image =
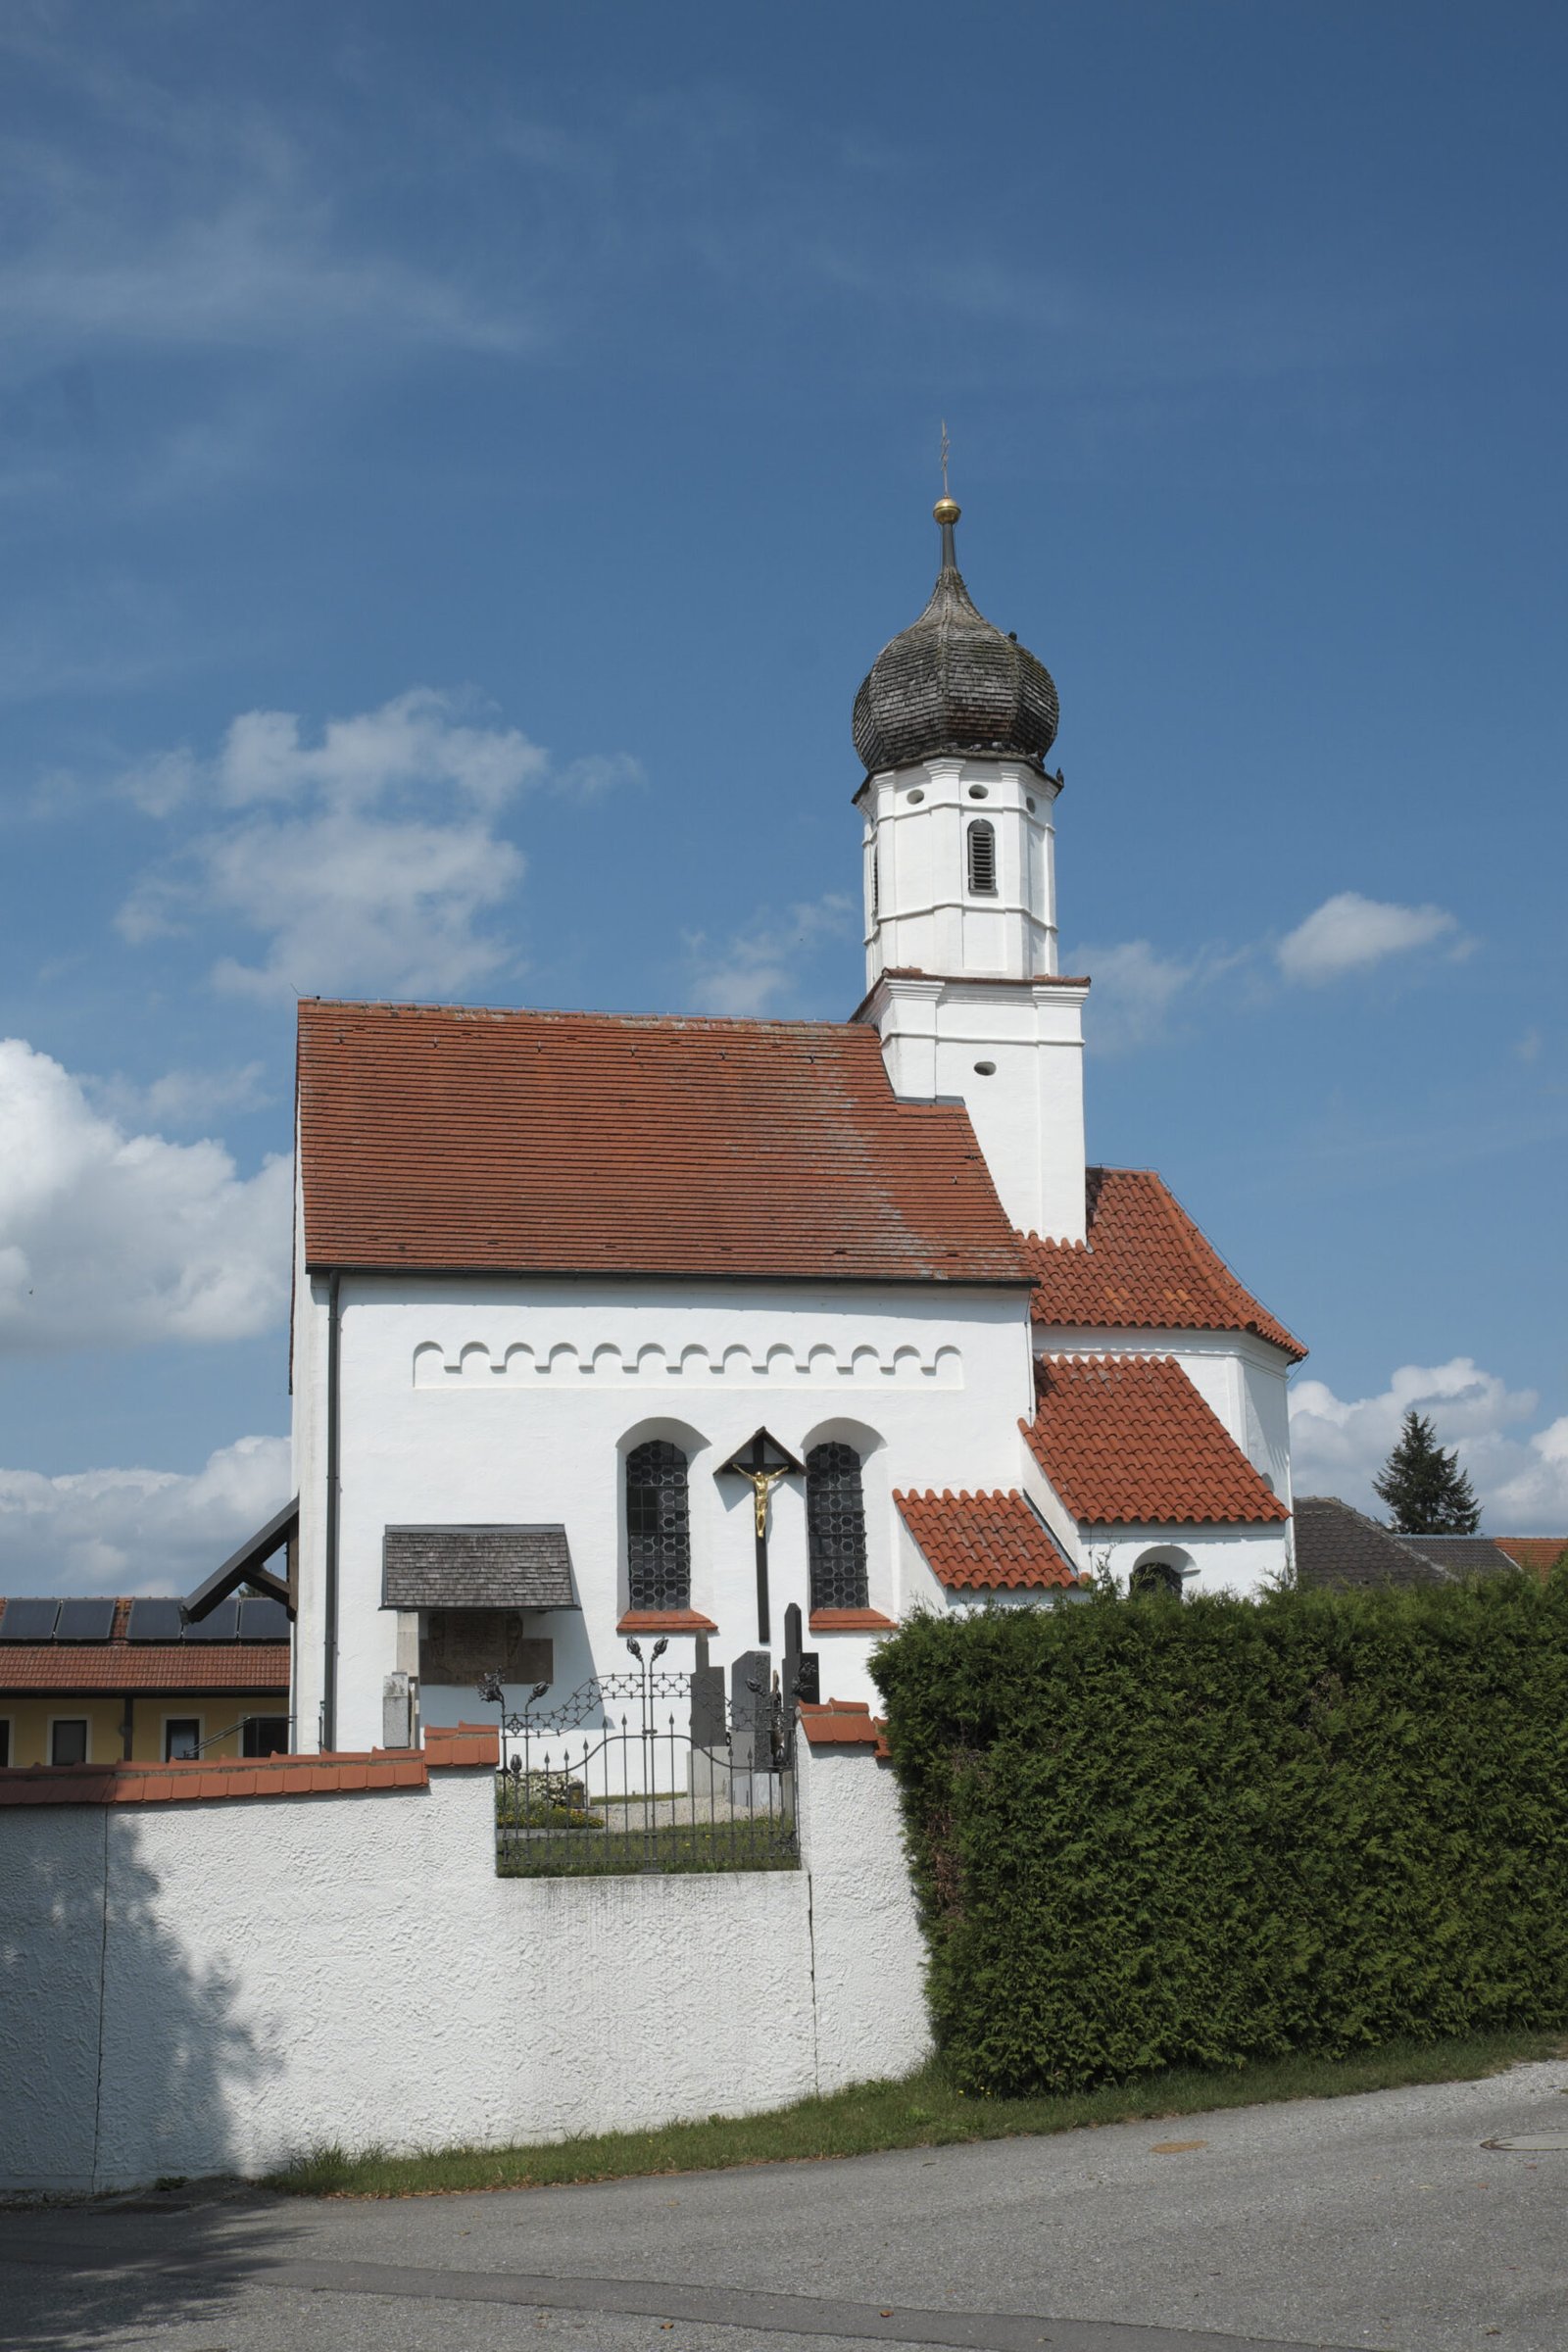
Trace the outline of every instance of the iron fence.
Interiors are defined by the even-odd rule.
[[[479,1694],[500,1710],[501,1759],[496,1797],[497,1873],[510,1878],[781,1870],[799,1867],[794,1796],[794,1706],[772,1680],[745,1682],[726,1699],[722,1670],[702,1666],[687,1672],[659,1666],[667,1642],[659,1640],[647,1659],[635,1639],[625,1645],[636,1662],[634,1670],[593,1678],[550,1708],[542,1705],[551,1686],[539,1684],[519,1711],[508,1712],[499,1676],[486,1678]]]

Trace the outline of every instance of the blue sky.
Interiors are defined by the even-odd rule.
[[[1298,1387],[1301,1484],[1359,1498],[1407,1399],[1462,1446],[1499,1529],[1568,1527],[1568,1376],[1560,1239],[1568,1102],[1563,937],[1565,18],[1549,6],[873,6],[145,5],[39,5],[0,18],[0,500],[10,555],[0,585],[0,1590],[178,1584],[286,1493],[286,1262],[294,993],[842,1016],[861,994],[850,702],[863,668],[929,592],[939,419],[949,419],[964,570],[979,606],[1050,664],[1062,694],[1059,868],[1066,963],[1096,974],[1088,1116],[1095,1157],[1159,1167],[1235,1266],[1312,1345]]]

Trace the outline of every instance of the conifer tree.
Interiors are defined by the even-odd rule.
[[[1467,1474],[1457,1468],[1457,1448],[1445,1451],[1437,1442],[1432,1420],[1411,1410],[1405,1413],[1401,1434],[1373,1484],[1377,1494],[1390,1508],[1392,1528],[1397,1533],[1411,1535],[1475,1534],[1482,1514]]]

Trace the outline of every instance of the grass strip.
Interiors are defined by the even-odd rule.
[[[1155,2120],[1246,2105],[1340,2096],[1415,2083],[1483,2079],[1518,2061],[1568,2057],[1562,2034],[1514,2031],[1431,2042],[1401,2041],[1341,2059],[1294,2056],[1224,2070],[1181,2069],[1085,2094],[1020,2099],[967,2097],[950,2085],[938,2060],[906,2079],[868,2082],[762,2114],[677,2125],[647,2132],[614,2132],[505,2149],[457,2148],[401,2156],[321,2145],[269,2178],[268,2187],[299,2195],[383,2197],[582,2183],[778,2162],[822,2160],[882,2151],[1050,2133],[1133,2120]]]

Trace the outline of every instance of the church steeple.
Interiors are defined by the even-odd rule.
[[[979,613],[956,565],[956,529],[961,512],[945,488],[932,514],[941,531],[941,568],[927,608],[877,658],[856,696],[853,736],[867,774],[857,798],[863,816],[867,1017],[876,1021],[895,1089],[908,1098],[959,1095],[966,1102],[1004,1204],[1020,1227],[1067,1241],[1084,1237],[1084,1172],[1080,1015],[1086,985],[1058,978],[1054,809],[1063,779],[1045,767],[1060,720],[1056,688],[1044,663]]]

